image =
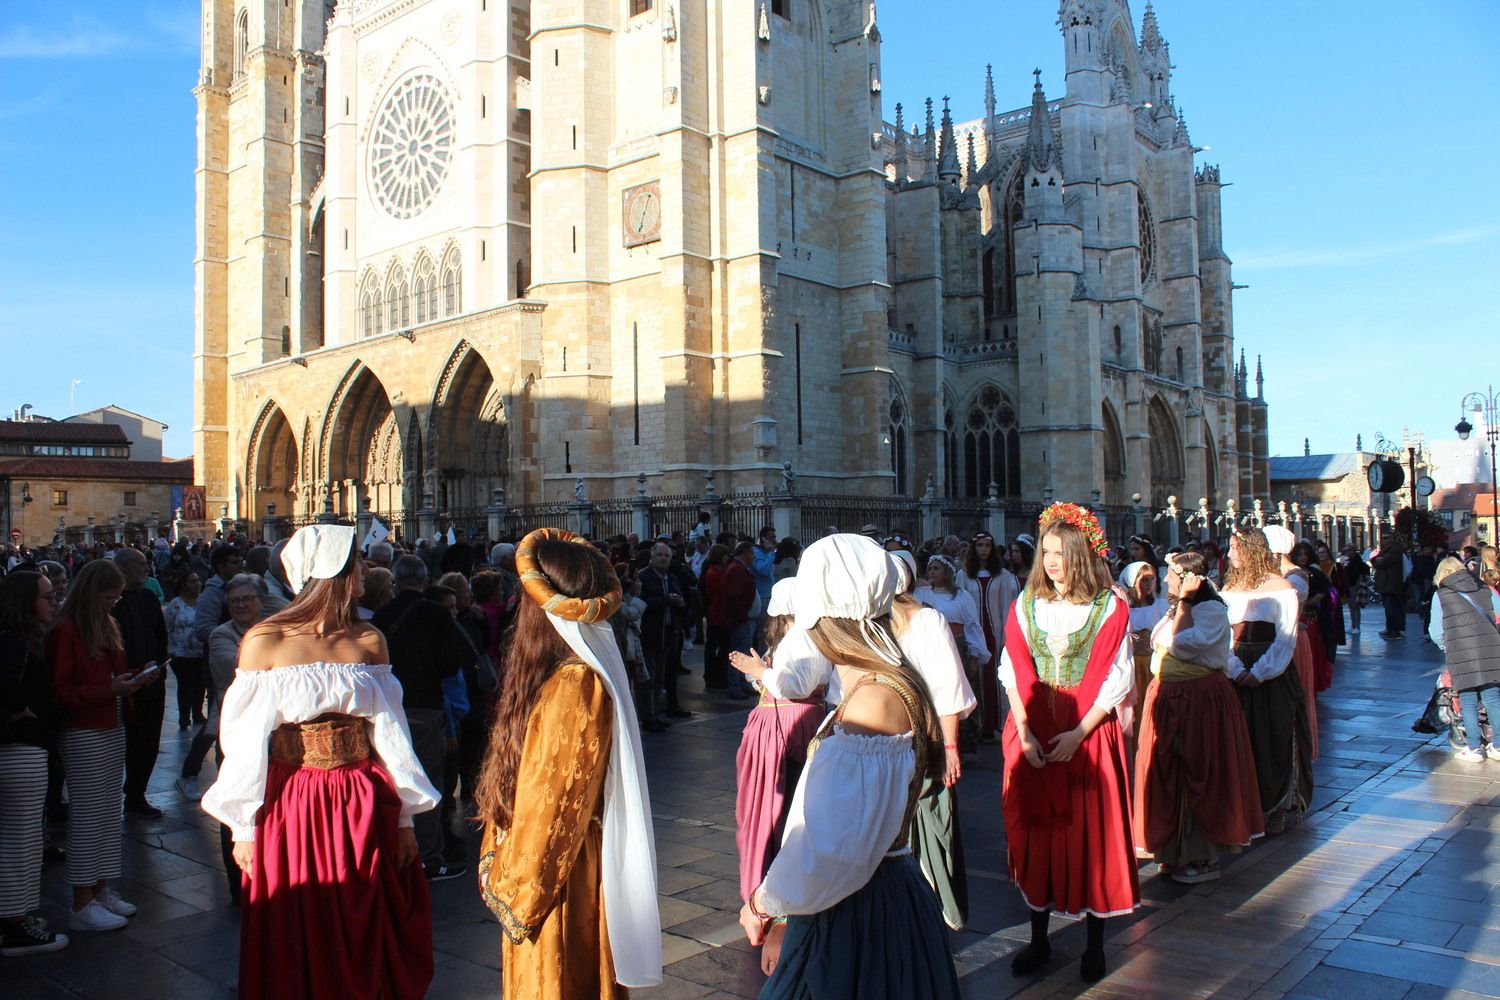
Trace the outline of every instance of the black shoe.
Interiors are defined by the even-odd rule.
[[[162,810],[153,806],[145,798],[138,800],[127,800],[124,806],[124,812],[146,818],[159,818],[163,816]]]
[[[1014,976],[1024,976],[1032,974],[1043,968],[1050,959],[1051,955],[1050,943],[1044,941],[1030,943],[1013,957],[1011,971]]]
[[[41,920],[33,916],[26,916],[17,921],[4,924],[0,939],[0,955],[9,958],[57,951],[67,947],[70,941],[67,936],[49,931]]]
[[[465,865],[453,863],[445,863],[435,866],[424,866],[424,873],[428,882],[439,882],[461,877],[468,873]]]
[[[1096,952],[1086,952],[1083,955],[1080,962],[1080,976],[1085,982],[1095,983],[1104,978],[1106,971],[1105,957],[1102,951]]]
[[[678,719],[684,719],[691,718],[694,713],[679,706],[677,707],[669,708],[666,713],[669,718]]]
[[[1401,633],[1395,633],[1387,631],[1383,631],[1377,634],[1383,639],[1391,639],[1399,637]]]

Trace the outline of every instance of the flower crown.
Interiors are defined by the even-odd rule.
[[[1091,549],[1102,558],[1107,556],[1108,546],[1103,529],[1096,515],[1087,508],[1073,503],[1058,502],[1045,509],[1039,519],[1039,534],[1045,532],[1050,525],[1060,521],[1070,524],[1082,532]]]

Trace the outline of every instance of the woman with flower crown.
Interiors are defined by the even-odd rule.
[[[999,676],[1011,706],[1002,738],[1005,780],[1002,801],[1007,837],[1009,870],[1031,912],[1031,942],[1012,959],[1013,974],[1023,975],[1040,970],[1052,955],[1047,936],[1050,911],[1087,917],[1087,945],[1080,964],[1081,976],[1091,983],[1104,977],[1103,919],[1131,912],[1140,902],[1132,835],[1130,783],[1124,738],[1115,710],[1134,690],[1134,660],[1127,605],[1115,595],[1104,555],[1108,548],[1096,516],[1074,504],[1055,504],[1042,514],[1037,568],[1032,573],[1008,620]]]

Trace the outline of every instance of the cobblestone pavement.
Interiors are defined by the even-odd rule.
[[[1111,975],[1087,992],[1076,976],[1083,928],[1054,918],[1054,960],[1041,976],[1018,981],[1009,974],[1009,955],[1026,940],[1027,912],[1004,873],[1004,838],[998,807],[1000,759],[993,744],[968,760],[959,792],[973,907],[969,929],[952,936],[967,997],[1227,997],[1429,998],[1500,994],[1500,844],[1500,763],[1464,765],[1451,759],[1444,740],[1417,736],[1409,728],[1431,691],[1440,657],[1413,626],[1406,639],[1383,642],[1367,627],[1339,657],[1334,688],[1320,697],[1321,756],[1314,809],[1301,828],[1252,848],[1226,865],[1223,880],[1190,888],[1157,878],[1154,866],[1142,868],[1143,906],[1133,917],[1111,920],[1106,933]],[[121,892],[141,907],[126,931],[77,935],[66,951],[22,960],[0,960],[0,997],[10,1000],[131,995],[159,999],[231,996],[236,976],[238,919],[228,904],[215,827],[170,785],[188,737],[167,731],[151,797],[168,812],[162,820],[128,819],[127,873]],[[656,998],[753,997],[763,981],[737,925],[737,873],[733,832],[734,756],[748,704],[687,695],[696,716],[665,734],[645,736],[656,825],[667,976],[662,988],[639,994]],[[432,996],[495,996],[500,931],[480,902],[470,877],[434,885],[436,971]],[[43,916],[65,928],[67,891],[59,864],[46,867]],[[701,691],[701,674],[682,678],[684,691]]]

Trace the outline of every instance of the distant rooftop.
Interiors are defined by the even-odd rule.
[[[1269,459],[1271,481],[1335,481],[1359,471],[1362,465],[1360,452],[1331,454],[1273,457]]]
[[[0,441],[36,444],[93,444],[127,446],[131,443],[119,425],[107,424],[34,420],[18,421],[0,421]]]

